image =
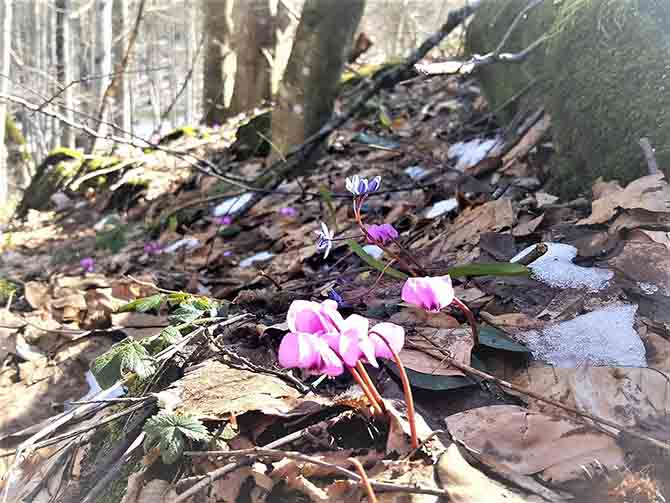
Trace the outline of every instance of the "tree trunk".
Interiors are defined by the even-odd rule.
[[[190,0],[184,0],[184,9],[186,13],[186,19],[184,25],[186,52],[186,62],[187,72],[191,65],[195,65],[194,58],[196,42],[195,38],[194,20],[195,14],[192,6]],[[193,93],[194,83],[193,75],[186,80],[184,92],[185,106],[185,123],[189,125],[194,124],[194,98]]]
[[[95,50],[95,59],[96,95],[98,107],[102,109],[105,93],[111,82],[113,69],[112,64],[112,42],[113,38],[112,27],[113,0],[95,0],[96,14],[96,30],[98,38]],[[107,133],[107,128],[103,121],[107,121],[109,115],[107,109],[99,118],[100,122],[98,126],[98,134],[103,135]]]
[[[0,12],[0,19],[2,19],[2,30],[0,40],[0,70],[3,75],[9,75],[11,62],[10,56],[11,44],[12,10],[12,0],[2,0]],[[5,127],[8,110],[8,106],[6,102],[0,100],[0,205],[6,204],[8,197],[8,176],[7,153],[5,141],[6,132]],[[7,94],[9,90],[10,82],[7,78],[0,76],[0,92]]]
[[[208,126],[217,123],[222,123],[228,115],[225,104],[225,86],[226,82],[224,70],[224,61],[230,50],[230,41],[232,30],[231,8],[233,0],[203,0],[204,29],[206,38],[205,59],[203,73],[203,120]]]
[[[64,106],[61,113],[70,120],[74,120],[73,107],[74,107],[72,82],[73,82],[73,74],[71,50],[71,28],[69,16],[71,9],[71,0],[57,0],[56,5],[56,21],[57,25],[56,34],[57,74],[57,78],[60,85],[65,87],[62,96]],[[61,144],[66,147],[71,148],[75,148],[75,137],[74,130],[65,124],[61,124]]]
[[[291,53],[278,93],[277,105],[272,114],[272,134],[273,144],[284,154],[319,130],[331,116],[341,73],[355,33],[361,18],[365,4],[365,0],[306,0]]]
[[[268,0],[242,1],[238,0],[235,5],[234,11],[234,25],[237,29],[234,38],[234,44],[236,56],[236,67],[234,89],[231,103],[229,109],[229,114],[233,115],[250,110],[271,98],[272,70],[269,58],[274,51],[276,40],[276,34]]]

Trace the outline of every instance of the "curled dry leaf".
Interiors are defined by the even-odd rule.
[[[583,468],[598,463],[607,468],[623,467],[623,453],[613,438],[572,420],[546,415],[511,405],[497,405],[474,409],[449,416],[446,421],[453,438],[464,445],[478,460],[488,465],[524,475],[538,474],[544,479],[558,484],[583,477]]]
[[[450,366],[445,360],[444,351],[457,361],[469,365],[472,351],[474,344],[471,331],[463,328],[453,329],[437,329],[421,327],[415,329],[413,333],[407,334],[405,346],[399,355],[406,368],[426,374],[445,376],[463,376],[462,372]]]

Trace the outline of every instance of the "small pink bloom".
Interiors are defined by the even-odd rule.
[[[390,241],[395,240],[399,235],[395,228],[390,224],[384,224],[380,225],[367,225],[366,228],[369,237],[368,238],[371,242],[385,244]]]
[[[377,358],[389,359],[393,359],[393,355],[389,348],[389,344],[398,355],[404,346],[404,330],[401,326],[388,322],[384,322],[376,325],[370,331],[369,336],[374,346],[374,353]]]
[[[369,322],[367,319],[359,315],[353,314],[346,319],[342,324],[339,332],[331,332],[324,335],[324,339],[328,342],[329,346],[337,352],[348,366],[354,367],[358,361],[362,358],[374,366],[378,366],[375,356],[375,349],[373,343],[368,336]]]
[[[233,221],[232,216],[228,215],[223,215],[225,216],[219,216],[214,218],[214,223],[218,225],[230,225]]]
[[[292,207],[283,207],[279,209],[279,211],[280,215],[289,218],[295,217],[298,213],[296,209]]]
[[[144,244],[144,252],[149,255],[159,254],[162,252],[162,248],[159,242],[155,241],[151,241]]]
[[[95,260],[91,257],[85,257],[80,260],[80,265],[84,271],[85,272],[89,273],[94,271],[95,267]]]
[[[445,307],[451,304],[454,299],[454,292],[451,279],[449,275],[437,277],[430,277],[410,278],[406,280],[401,292],[401,297],[403,301],[423,309],[430,312],[438,312]]]
[[[337,355],[328,345],[325,340],[321,339],[318,335],[306,333],[297,333],[291,332],[284,336],[279,348],[279,363],[286,368],[302,368],[307,370],[312,373],[323,374],[331,376],[337,376],[343,373],[343,365],[340,359]]]
[[[328,299],[320,303],[310,301],[298,300],[294,301],[289,308],[287,315],[287,323],[290,331],[321,335],[330,332],[339,332],[339,326],[343,325],[344,320],[337,310],[337,303],[332,300]]]
[[[223,256],[228,257],[233,255],[233,252],[229,250],[223,252]]]

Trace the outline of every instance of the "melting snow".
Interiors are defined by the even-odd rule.
[[[453,211],[458,208],[458,202],[455,197],[449,199],[440,201],[436,203],[430,208],[425,212],[425,218],[432,219],[436,218],[442,215]]]
[[[635,313],[637,309],[637,305],[614,304],[604,308],[540,330],[528,331],[517,336],[527,344],[534,357],[557,367],[571,368],[583,365],[598,366],[626,366],[647,367],[645,347],[633,326]]]
[[[448,151],[448,157],[458,159],[456,169],[463,171],[467,168],[476,165],[484,159],[488,157],[495,157],[501,153],[504,142],[500,136],[487,140],[481,139],[476,139],[465,142],[459,142],[452,145]]]
[[[380,259],[383,256],[384,252],[381,248],[375,245],[367,245],[363,247],[363,249],[366,253],[376,259]]]
[[[427,171],[423,167],[419,165],[414,165],[406,168],[404,171],[408,176],[414,180],[419,180],[427,175]]]
[[[255,254],[240,261],[239,267],[244,268],[250,267],[253,263],[258,262],[264,261],[274,257],[273,253],[265,251]]]
[[[231,215],[239,211],[252,199],[253,195],[252,193],[244,193],[242,195],[226,199],[214,208],[213,213],[214,216],[220,216]]]
[[[613,277],[614,273],[608,270],[595,268],[589,268],[576,265],[571,261],[577,256],[577,250],[574,246],[558,243],[545,243],[548,248],[546,253],[532,262],[527,266],[532,270],[534,278],[552,287],[565,288],[585,288],[591,291],[597,291],[603,289]],[[517,262],[534,250],[536,245],[532,245],[513,257],[509,262]]]
[[[163,250],[166,253],[174,253],[183,248],[187,250],[192,250],[200,246],[200,241],[195,238],[184,238],[175,242]]]

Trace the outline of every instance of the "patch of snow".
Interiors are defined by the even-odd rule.
[[[380,259],[383,256],[384,252],[381,248],[375,245],[366,245],[362,247],[364,248],[363,249],[367,254],[376,259]]]
[[[463,171],[467,168],[476,165],[484,159],[488,157],[494,157],[500,154],[504,145],[504,140],[499,136],[489,139],[475,139],[465,142],[459,142],[452,145],[448,151],[448,157],[457,159],[456,169]]]
[[[638,282],[638,286],[644,293],[648,295],[652,295],[658,292],[660,288],[656,285],[651,283],[642,282]]]
[[[433,219],[453,211],[458,208],[458,202],[456,198],[452,198],[440,201],[436,203],[430,208],[426,211],[424,216],[429,219]]]
[[[604,308],[549,327],[541,330],[533,330],[517,335],[526,344],[534,357],[557,367],[572,368],[583,365],[596,366],[624,366],[647,367],[645,347],[633,326],[637,305],[613,304]]]
[[[97,399],[110,399],[122,397],[125,393],[123,386],[113,386],[103,391],[93,373],[90,370],[86,372],[85,377],[87,383],[89,387],[89,391],[77,401],[86,401],[91,400],[97,397]],[[69,401],[65,401],[65,411],[72,409],[74,406]],[[96,395],[100,394],[100,396]]]
[[[183,248],[187,250],[192,250],[200,246],[200,241],[195,238],[184,238],[179,240],[167,247],[162,251],[165,253],[174,253]]]
[[[419,180],[427,175],[426,169],[419,165],[408,166],[403,172],[408,175],[411,179],[415,180]]]
[[[253,195],[252,193],[244,193],[242,195],[226,199],[214,208],[213,213],[214,216],[220,216],[231,215],[239,211],[252,199]]]
[[[259,262],[267,260],[275,256],[276,255],[270,252],[264,251],[255,254],[240,261],[239,266],[242,268],[247,268],[256,262]]]
[[[534,278],[552,287],[565,288],[584,288],[590,291],[597,291],[605,288],[614,275],[613,272],[605,269],[591,268],[575,265],[572,260],[577,256],[577,249],[573,246],[560,243],[545,243],[548,248],[546,253],[527,265],[532,272]],[[531,245],[512,258],[510,262],[517,262],[535,249],[536,245]]]

